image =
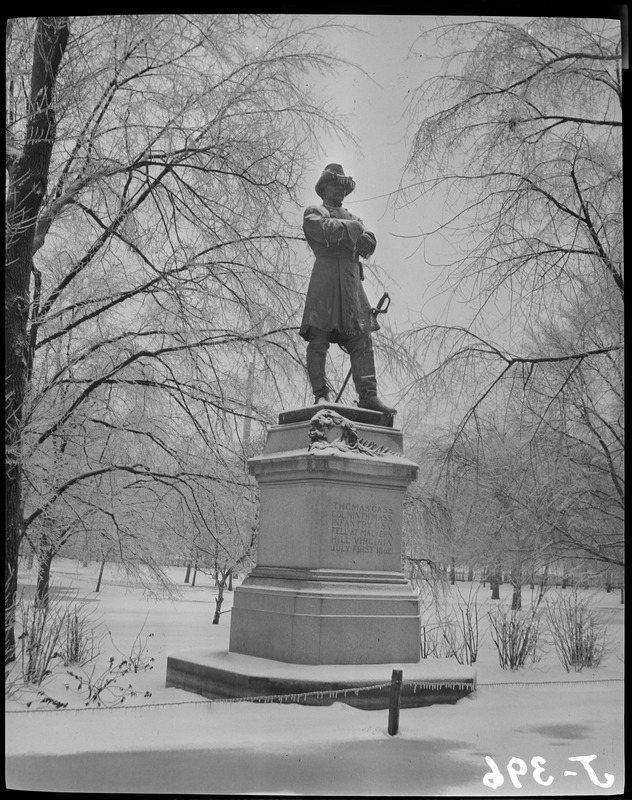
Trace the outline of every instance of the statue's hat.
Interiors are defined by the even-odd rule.
[[[333,163],[326,166],[316,184],[315,189],[316,193],[321,197],[323,196],[323,189],[326,184],[330,182],[335,182],[339,183],[343,186],[345,193],[345,197],[355,190],[355,183],[352,177],[345,176],[342,165]]]

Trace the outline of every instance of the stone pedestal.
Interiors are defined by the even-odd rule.
[[[270,430],[264,452],[248,462],[260,486],[260,520],[256,567],[235,591],[231,619],[229,651],[195,650],[168,656],[166,685],[184,689],[211,699],[242,698],[327,705],[335,700],[368,709],[388,707],[392,669],[403,669],[402,708],[455,702],[475,689],[475,673],[471,668],[437,661],[420,661],[420,606],[401,570],[402,503],[408,486],[416,477],[418,466],[403,456],[401,431],[393,427],[393,418],[354,407],[329,404],[283,412]]]
[[[341,429],[333,427],[326,432],[326,440],[310,444],[310,420],[322,407],[308,409],[303,421],[298,411],[285,423],[271,428],[264,453],[248,461],[260,487],[260,514],[257,565],[235,593],[231,617],[230,652],[300,664],[342,664],[415,663],[419,661],[419,604],[401,570],[402,503],[407,487],[416,476],[418,467],[402,455],[401,431],[357,420],[353,425],[359,439],[355,446],[340,442]],[[375,413],[349,409],[355,416]],[[334,410],[344,416],[345,408],[336,406]]]

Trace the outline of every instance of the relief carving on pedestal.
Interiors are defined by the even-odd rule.
[[[403,457],[402,455],[376,443],[359,437],[355,425],[350,421],[328,407],[314,415],[310,422],[308,451],[323,450],[331,450],[378,457],[391,456]],[[327,432],[334,427],[342,429],[339,437],[330,443],[327,439]]]

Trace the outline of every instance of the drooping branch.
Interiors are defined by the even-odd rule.
[[[583,215],[583,219],[588,229],[600,257],[617,286],[623,300],[624,294],[624,280],[623,276],[615,267],[605,250],[592,220],[588,205],[585,200],[577,179],[574,164],[571,173],[574,187],[581,205]]]

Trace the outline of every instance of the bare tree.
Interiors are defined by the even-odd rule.
[[[554,539],[581,556],[619,564],[623,489],[623,315],[624,303],[621,135],[621,53],[619,24],[611,20],[550,18],[521,22],[497,19],[447,25],[426,34],[451,47],[442,74],[421,85],[410,106],[412,143],[399,201],[411,204],[426,196],[445,204],[448,216],[424,233],[421,244],[428,253],[440,241],[444,252],[451,242],[453,258],[442,268],[443,291],[468,305],[470,316],[466,321],[421,321],[407,335],[415,349],[438,359],[416,386],[429,397],[449,398],[457,417],[449,456],[455,457],[461,436],[478,459],[491,427],[515,438],[518,423],[520,450],[527,441],[550,463],[563,464],[573,477],[566,486],[555,483],[555,502],[563,500],[564,520],[545,514],[548,544]],[[528,530],[529,513],[523,518],[512,500],[513,531]],[[545,494],[536,493],[539,510],[546,508]],[[511,497],[521,497],[514,481]]]
[[[453,551],[464,557],[468,554],[485,567],[494,592],[505,574],[514,588],[514,606],[519,608],[521,587],[527,580],[531,583],[554,567],[579,572],[592,579],[612,568],[623,567],[623,455],[617,439],[606,424],[593,439],[593,431],[578,418],[571,419],[569,403],[558,397],[556,403],[560,416],[556,418],[550,407],[544,419],[540,410],[527,407],[520,401],[507,396],[504,408],[493,415],[478,415],[476,430],[464,430],[456,441],[448,441],[436,455],[436,486],[442,488],[454,532]],[[587,396],[568,389],[574,398]],[[550,398],[546,395],[542,400],[551,406]]]
[[[37,223],[48,188],[49,170],[56,133],[57,120],[53,102],[59,67],[68,42],[68,21],[63,16],[38,18],[33,36],[33,53],[29,92],[24,84],[9,86],[21,95],[23,108],[23,137],[20,143],[13,134],[12,126],[17,121],[15,112],[9,103],[7,146],[7,165],[8,181],[6,221],[5,383],[5,442],[6,448],[5,523],[6,549],[5,572],[5,608],[9,616],[5,628],[5,651],[10,659],[14,658],[15,646],[13,625],[17,583],[17,566],[20,540],[23,530],[21,517],[23,505],[20,443],[24,415],[28,376],[28,322],[31,299],[30,290],[33,251]],[[13,23],[7,25],[7,37],[11,39]]]
[[[16,19],[7,34],[7,89],[9,164],[7,364],[9,465],[7,473],[8,601],[15,597],[19,543],[26,530],[60,503],[77,516],[92,508],[100,535],[133,540],[138,554],[141,529],[130,524],[128,513],[134,495],[146,509],[166,484],[190,502],[200,484],[221,478],[221,463],[232,460],[243,418],[268,419],[272,391],[264,384],[258,396],[243,400],[244,354],[256,349],[271,388],[283,382],[283,372],[301,362],[293,329],[300,298],[289,246],[297,234],[288,219],[314,134],[320,125],[338,127],[333,114],[311,99],[306,84],[311,70],[330,70],[338,61],[299,18],[252,15],[128,15],[44,20]],[[213,470],[207,469],[198,451],[188,446],[193,436],[213,458]]]
[[[450,216],[422,237],[427,252],[435,239],[454,242],[454,260],[442,270],[446,292],[470,303],[471,319],[467,324],[420,324],[409,334],[417,347],[439,353],[439,368],[429,371],[423,383],[430,389],[443,388],[454,374],[476,388],[466,417],[467,421],[499,381],[518,377],[526,385],[532,375],[562,360],[578,364],[605,358],[622,351],[620,328],[598,346],[553,353],[525,347],[524,335],[547,324],[569,305],[579,285],[594,284],[607,293],[611,312],[622,317],[623,295],[620,36],[617,23],[607,20],[546,19],[517,24],[497,19],[451,25],[426,33],[451,46],[444,73],[419,88],[410,108],[414,136],[400,198],[402,202],[413,203],[425,195],[444,201]],[[603,304],[595,298],[596,313],[604,313]]]

